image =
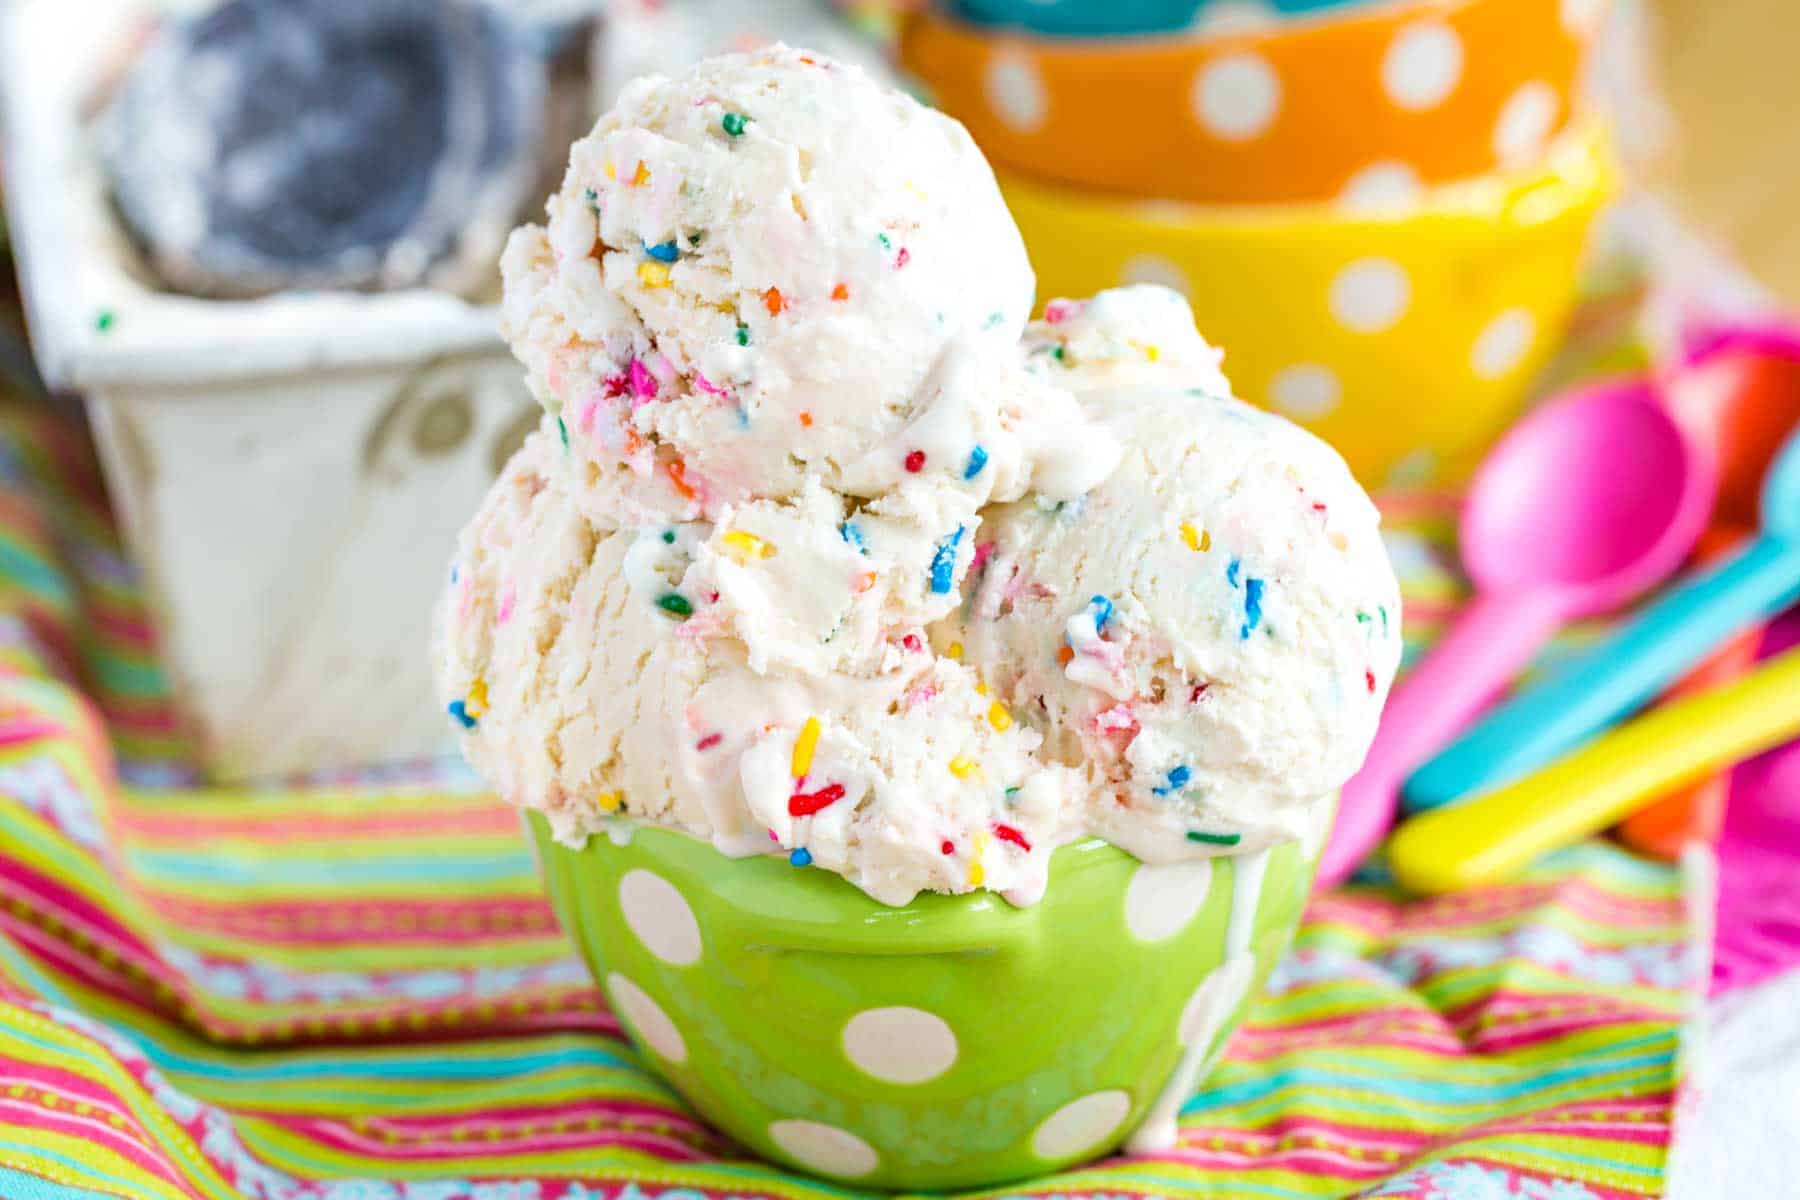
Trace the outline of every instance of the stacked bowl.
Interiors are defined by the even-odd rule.
[[[1041,296],[1082,295],[1123,282],[1164,282],[1189,296],[1203,332],[1229,350],[1228,369],[1241,394],[1300,420],[1339,446],[1367,485],[1455,476],[1467,467],[1515,415],[1572,309],[1585,237],[1615,180],[1603,133],[1577,101],[1583,62],[1605,18],[1605,0],[948,0],[907,23],[902,58],[938,104],[964,121],[996,165],[1039,272]]]

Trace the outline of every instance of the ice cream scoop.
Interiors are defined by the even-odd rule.
[[[1566,752],[1643,705],[1736,632],[1783,609],[1800,597],[1800,432],[1790,436],[1763,483],[1760,536],[1720,564],[1686,576],[1613,633],[1495,711],[1414,775],[1405,787],[1408,803],[1432,808],[1515,777]]]
[[[1562,623],[1614,609],[1677,569],[1703,530],[1715,490],[1711,461],[1643,383],[1627,380],[1580,389],[1551,402],[1523,421],[1486,460],[1470,487],[1460,529],[1461,554],[1476,595],[1448,633],[1404,679],[1386,709],[1363,769],[1343,788],[1337,824],[1320,869],[1325,886],[1345,878],[1389,829],[1406,775],[1494,700]]]
[[[1250,849],[1304,833],[1318,798],[1332,793],[1361,761],[1401,650],[1399,591],[1379,538],[1377,513],[1334,451],[1294,424],[1229,397],[1215,353],[1195,336],[1181,299],[1161,288],[1102,293],[1089,303],[1054,302],[1027,336],[1027,357],[1075,389],[1085,409],[1127,449],[1111,477],[1076,502],[1050,505],[1031,498],[993,510],[979,535],[989,547],[971,602],[943,632],[1021,720],[1043,734],[1045,755],[1089,772],[1104,800],[1090,807],[1092,830],[1151,862],[1187,856],[1208,846]]]
[[[1011,353],[1033,303],[1033,273],[988,165],[963,128],[847,64],[777,45],[758,52],[706,60],[679,79],[643,76],[574,150],[562,190],[548,202],[548,225],[518,230],[504,257],[506,332],[545,408],[562,422],[572,456],[596,471],[596,513],[619,508],[618,476],[647,482],[627,489],[632,503],[686,520],[743,499],[792,497],[810,476],[843,493],[871,499],[910,484],[959,492],[970,512],[997,491],[1009,499],[1024,487],[1019,408],[983,364]],[[1104,458],[1084,451],[1078,460],[1104,471]],[[985,456],[983,470],[967,473],[977,447]]]

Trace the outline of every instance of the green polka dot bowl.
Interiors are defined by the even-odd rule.
[[[666,830],[639,827],[624,844],[597,835],[579,850],[555,842],[540,816],[528,818],[553,903],[644,1060],[707,1120],[764,1159],[863,1187],[926,1190],[978,1187],[1044,1174],[1121,1148],[1153,1149],[1173,1143],[1175,1121],[1294,933],[1310,886],[1322,836],[1247,855],[1151,867],[1096,839],[1072,843],[1054,853],[1046,897],[1020,909],[993,894],[922,895],[904,907],[885,907],[834,874],[769,857],[730,860],[697,838]]]

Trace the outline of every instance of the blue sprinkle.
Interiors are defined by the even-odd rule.
[[[654,245],[645,244],[644,248],[646,253],[652,258],[665,263],[673,263],[679,258],[679,249],[673,240]]]
[[[863,533],[857,525],[850,521],[846,521],[840,525],[840,535],[845,542],[855,547],[863,553],[867,553],[866,543]]]
[[[989,455],[983,446],[975,445],[972,450],[962,478],[966,481],[971,480],[978,476],[985,467],[989,459]]]
[[[1096,595],[1090,598],[1089,606],[1092,611],[1094,618],[1096,633],[1103,631],[1114,612],[1114,605],[1108,598],[1102,595]]]
[[[930,589],[933,594],[945,594],[950,591],[955,567],[957,549],[965,531],[960,525],[954,533],[939,543],[933,557],[930,570],[931,576]]]
[[[474,729],[477,723],[476,719],[468,714],[464,700],[459,699],[449,703],[447,710],[452,717],[466,730]]]
[[[801,847],[793,850],[788,857],[791,865],[797,868],[803,868],[809,866],[813,860],[812,856],[807,848]]]
[[[1185,765],[1179,765],[1170,770],[1166,777],[1166,785],[1152,788],[1153,793],[1159,796],[1167,796],[1177,791],[1186,785],[1191,779],[1191,769]]]
[[[453,564],[450,570],[450,583],[454,585],[459,582],[460,574],[458,565]]]
[[[1240,638],[1245,639],[1258,627],[1262,616],[1262,599],[1265,587],[1265,581],[1255,578],[1245,580],[1245,607],[1246,619],[1240,630]]]
[[[1228,584],[1234,588],[1238,586],[1239,582],[1240,561],[1236,558],[1232,558],[1229,562],[1226,572],[1226,577]]]

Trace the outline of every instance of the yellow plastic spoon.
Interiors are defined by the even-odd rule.
[[[1733,683],[1660,707],[1610,732],[1534,774],[1455,807],[1433,810],[1404,823],[1388,844],[1388,860],[1398,882],[1415,892],[1442,893],[1503,881],[1546,852],[1572,844],[1601,831],[1670,790],[1800,736],[1800,650],[1789,650]]]

